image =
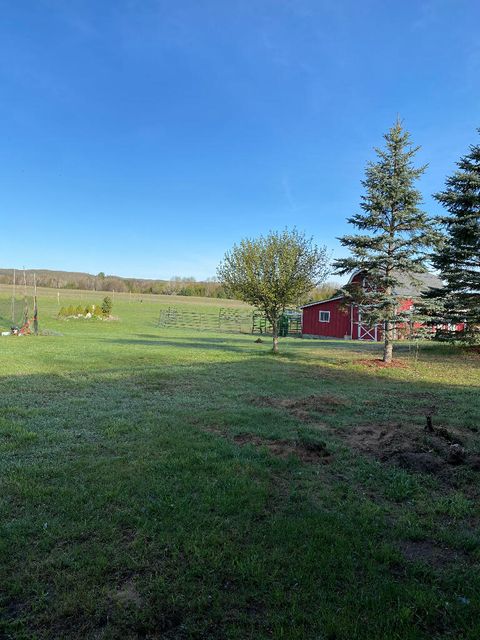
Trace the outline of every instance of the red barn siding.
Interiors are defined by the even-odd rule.
[[[319,302],[303,308],[303,317],[302,334],[307,335],[313,335],[321,337],[342,338],[347,336],[353,339],[374,340],[381,341],[383,337],[383,328],[380,323],[376,329],[366,325],[362,326],[359,307],[355,305],[346,307],[344,298]],[[400,323],[397,327],[397,338],[407,336],[410,329],[408,323]],[[412,307],[413,303],[412,299],[407,299],[400,302],[399,311],[407,311]],[[320,322],[319,317],[320,311],[330,311],[330,322]],[[422,323],[414,323],[414,328],[420,328]]]
[[[402,301],[401,302],[398,311],[401,312],[409,310],[413,305],[413,300],[411,299],[406,299]]]
[[[343,299],[322,302],[303,308],[303,316],[302,333],[305,335],[316,335],[322,337],[327,337],[342,338],[346,335],[350,336],[350,313],[349,309],[341,308],[342,303],[344,303]],[[330,322],[320,322],[319,317],[320,311],[330,311]]]
[[[374,340],[381,341],[383,337],[383,325],[379,324],[374,328],[362,322],[361,309],[356,305],[345,306],[345,297],[336,297],[329,300],[321,301],[303,307],[302,334],[306,336],[310,335],[328,338],[343,338],[348,337],[355,340]],[[416,329],[424,326],[422,322],[413,322],[413,328],[408,321],[396,325],[396,338],[409,337],[411,328]],[[368,274],[364,272],[356,272],[350,280],[349,284],[354,283],[369,290]],[[404,312],[410,310],[413,305],[413,298],[405,298],[399,302],[398,312]],[[321,311],[330,311],[330,322],[320,322],[319,315]],[[457,331],[462,330],[463,326],[459,324],[456,328]]]

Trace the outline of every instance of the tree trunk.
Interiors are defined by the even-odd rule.
[[[273,344],[273,354],[277,354],[279,353],[278,342],[279,342],[278,337],[278,326],[277,321],[273,321],[275,322],[272,322]]]
[[[383,358],[383,362],[388,363],[392,363],[393,353],[393,335],[394,325],[390,320],[385,323],[384,347]]]
[[[384,327],[384,345],[383,362],[388,363],[392,363],[393,353],[393,341],[395,325],[394,320],[395,310],[390,303],[387,308],[386,321]],[[385,294],[390,297],[392,294],[392,288],[388,285],[385,290]],[[386,276],[390,277],[391,273],[391,269],[387,267]]]

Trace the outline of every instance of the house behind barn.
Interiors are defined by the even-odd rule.
[[[379,341],[383,339],[383,326],[379,324],[374,325],[368,324],[362,316],[361,306],[353,303],[347,303],[345,297],[341,294],[328,299],[307,304],[302,307],[302,335],[306,337],[316,337]],[[408,277],[397,277],[401,283],[394,292],[400,297],[400,304],[398,312],[413,311],[415,302],[419,300],[423,292],[433,288],[442,288],[442,282],[439,277],[434,274],[428,272],[421,274],[415,274],[415,278],[420,284],[412,285]],[[348,284],[357,284],[363,287],[367,287],[368,274],[364,271],[357,271],[351,277]],[[415,328],[422,327],[421,323],[415,323]]]

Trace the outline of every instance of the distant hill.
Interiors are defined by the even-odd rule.
[[[48,287],[64,289],[73,289],[157,294],[170,295],[202,296],[207,297],[223,298],[227,297],[221,285],[213,280],[201,281],[197,282],[194,278],[175,277],[170,280],[163,280],[132,278],[128,278],[100,273],[96,275],[82,272],[57,271],[45,269],[27,269],[25,273],[28,285],[32,287],[35,273],[37,285],[41,287]],[[0,284],[13,284],[13,269],[2,268],[0,272]],[[16,283],[19,285],[23,284],[24,270],[16,270]]]
[[[221,284],[212,279],[204,281],[197,281],[192,277],[177,277],[167,280],[128,278],[100,273],[96,275],[83,272],[58,271],[43,269],[27,269],[25,273],[28,287],[33,286],[35,273],[37,286],[43,287],[101,291],[123,293],[133,293],[193,296],[216,298],[228,298]],[[340,288],[337,283],[328,282],[319,286],[312,291],[305,301],[322,300],[330,297]],[[0,284],[13,284],[13,269],[2,268],[0,272]],[[18,286],[23,286],[24,270],[16,270],[16,282]]]

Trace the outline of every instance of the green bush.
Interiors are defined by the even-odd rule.
[[[103,299],[101,307],[102,315],[107,318],[110,314],[112,310],[113,305],[112,300],[109,296],[107,296]]]
[[[90,303],[85,306],[83,305],[72,305],[61,307],[58,313],[58,318],[64,318],[72,316],[81,316],[85,317],[89,314],[95,318],[105,318],[109,316],[113,307],[112,300],[108,295],[103,300],[101,304],[94,304]]]

